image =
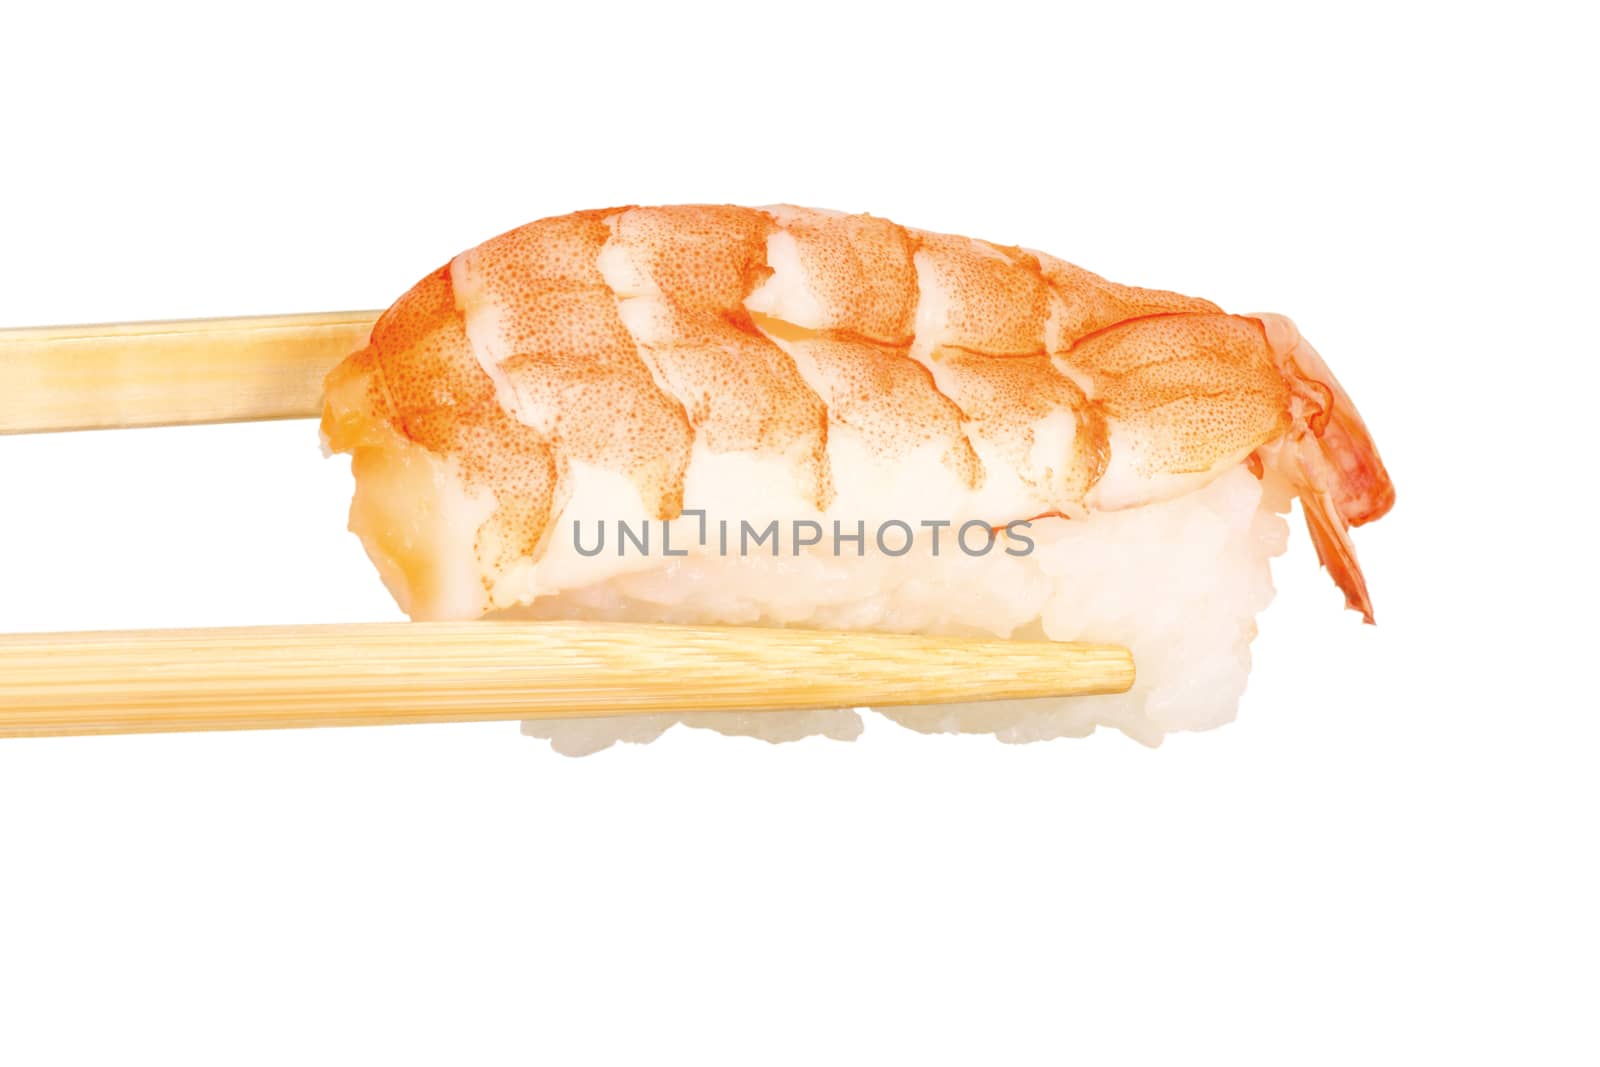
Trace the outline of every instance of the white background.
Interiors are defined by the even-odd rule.
[[[1363,628],[1321,572],[1298,521],[1237,724],[1147,750],[1117,735],[1015,748],[977,737],[925,738],[873,719],[861,742],[769,745],[688,731],[574,762],[504,725],[0,742],[0,1063],[869,1063],[1596,1062],[1597,969],[1594,686],[1595,122],[1592,36],[1550,7],[1271,6],[1258,10],[1017,7],[988,0],[950,13],[880,14],[865,3],[531,13],[438,3],[415,14],[284,4],[212,7],[11,5],[0,24],[0,326],[383,306],[457,250],[537,216],[630,202],[800,202],[1044,248],[1114,278],[1292,315],[1361,404],[1400,491],[1394,513],[1357,534],[1380,624]],[[313,423],[0,438],[0,631],[391,619],[398,615],[345,525],[347,463],[321,459]]]

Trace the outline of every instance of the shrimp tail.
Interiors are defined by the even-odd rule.
[[[1346,606],[1361,613],[1365,622],[1371,624],[1375,622],[1371,600],[1348,528],[1328,494],[1323,492],[1301,494],[1302,510],[1320,562],[1345,594]]]
[[[1374,622],[1373,607],[1348,529],[1383,517],[1393,506],[1396,491],[1357,408],[1322,359],[1288,319],[1277,315],[1260,315],[1270,349],[1289,388],[1292,428],[1283,440],[1263,450],[1263,457],[1288,477],[1300,495],[1303,513],[1320,560],[1345,595],[1347,607],[1360,612],[1367,623]]]

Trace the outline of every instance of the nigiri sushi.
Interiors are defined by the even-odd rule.
[[[402,609],[414,619],[567,618],[839,628],[1122,642],[1134,651],[1139,681],[1123,696],[891,709],[882,713],[914,730],[988,732],[1007,742],[1083,735],[1104,724],[1145,743],[1232,720],[1246,681],[1256,615],[1272,597],[1268,560],[1285,549],[1290,501],[1298,495],[1317,553],[1353,609],[1372,621],[1372,606],[1348,530],[1385,514],[1394,490],[1365,425],[1332,373],[1286,317],[1230,315],[1206,300],[1118,284],[1039,251],[900,226],[883,218],[804,208],[695,205],[591,210],[540,220],[484,242],[428,275],[380,316],[367,343],[327,376],[321,429],[328,449],[351,453],[355,487],[349,522]],[[524,726],[570,754],[654,737],[677,722],[773,739],[857,736],[862,723],[853,709],[532,722]]]

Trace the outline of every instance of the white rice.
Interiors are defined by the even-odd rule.
[[[978,558],[945,548],[935,557],[923,542],[907,555],[697,556],[660,559],[658,569],[616,576],[539,600],[513,613],[516,617],[597,619],[679,623],[762,625],[1113,642],[1132,648],[1138,673],[1134,689],[1123,695],[876,709],[885,717],[917,731],[989,733],[1008,744],[1086,734],[1107,725],[1152,746],[1171,731],[1208,729],[1233,720],[1247,680],[1256,615],[1273,597],[1268,561],[1286,548],[1289,492],[1280,481],[1260,481],[1241,466],[1176,500],[1074,520],[1038,519],[1028,532],[1036,548],[1021,558],[997,550]],[[856,709],[823,709],[791,712],[719,712],[524,722],[523,733],[549,739],[556,751],[574,756],[593,753],[620,741],[647,743],[677,724],[778,742],[816,735],[850,741],[863,729]]]

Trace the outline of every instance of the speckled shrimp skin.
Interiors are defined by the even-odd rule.
[[[1282,316],[1231,316],[1206,300],[1116,284],[1039,251],[902,227],[881,218],[802,208],[693,205],[592,210],[535,222],[485,242],[424,278],[380,318],[367,345],[328,376],[322,429],[332,450],[352,453],[358,488],[351,521],[404,609],[417,618],[474,618],[580,584],[626,563],[580,556],[558,531],[574,516],[674,518],[688,508],[736,518],[977,518],[994,525],[1045,515],[1073,518],[1152,504],[1195,490],[1239,465],[1282,473],[1300,494],[1318,553],[1354,608],[1371,621],[1371,605],[1347,530],[1387,512],[1394,492],[1361,418],[1319,357]]]

